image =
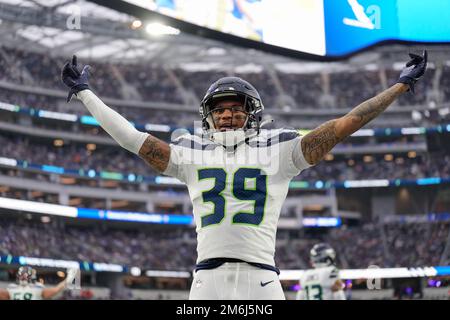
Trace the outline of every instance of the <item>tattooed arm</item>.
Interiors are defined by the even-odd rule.
[[[151,135],[149,135],[141,147],[139,151],[139,156],[148,163],[151,167],[157,171],[162,172],[166,170],[170,157],[170,149],[169,145],[165,142]]]
[[[402,83],[398,83],[374,97],[360,104],[347,114],[340,118],[328,121],[304,136],[301,142],[302,151],[306,160],[309,164],[314,165],[321,161],[326,154],[337,144],[358,130],[381,113],[397,98],[403,93],[408,91],[408,85]]]
[[[88,82],[89,74],[89,66],[85,66],[81,72],[78,69],[76,56],[73,56],[71,63],[67,62],[63,68],[62,73],[62,77],[63,83],[71,89],[69,93],[68,100],[69,102],[73,94],[82,101],[85,106],[98,122],[103,129],[121,146],[131,152],[138,155],[142,158],[154,169],[160,172],[164,172],[167,168],[170,156],[170,148],[168,144],[155,137],[143,132],[136,130],[125,118],[102,102],[89,88]]]
[[[374,97],[362,103],[346,115],[340,118],[329,121],[325,123],[303,137],[301,141],[301,148],[304,156],[307,162],[312,165],[316,164],[337,144],[358,130],[381,113],[397,98],[403,93],[409,90],[414,91],[414,85],[425,72],[427,65],[427,51],[424,50],[422,56],[410,53],[411,60],[406,63],[406,67],[402,71],[396,84]]]

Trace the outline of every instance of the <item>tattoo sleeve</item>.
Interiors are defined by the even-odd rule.
[[[170,157],[170,148],[168,144],[161,140],[151,135],[149,135],[139,151],[139,156],[147,162],[151,167],[159,172],[163,172],[166,170]]]
[[[302,151],[307,162],[312,165],[316,164],[337,144],[349,136],[382,113],[395,99],[408,90],[408,86],[398,83],[374,97],[360,104],[343,117],[326,122],[303,137],[302,142]]]

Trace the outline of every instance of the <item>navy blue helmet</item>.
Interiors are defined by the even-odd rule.
[[[212,119],[211,112],[215,104],[222,100],[237,100],[242,102],[245,108],[245,112],[247,115],[247,120],[244,126],[243,130],[254,129],[259,132],[262,119],[262,112],[264,108],[260,95],[253,85],[246,81],[238,77],[223,77],[215,82],[210,86],[201,102],[199,111],[201,116],[203,129],[206,131],[214,131],[214,124]]]

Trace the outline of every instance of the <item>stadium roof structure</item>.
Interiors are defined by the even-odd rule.
[[[123,63],[151,62],[169,66],[179,66],[193,71],[198,70],[239,68],[257,73],[263,67],[267,69],[276,68],[285,72],[301,73],[318,72],[325,68],[329,71],[365,67],[371,64],[375,68],[381,64],[393,64],[397,61],[404,61],[407,52],[411,50],[419,51],[424,46],[416,46],[407,49],[402,45],[392,45],[381,47],[356,55],[343,63],[337,62],[326,63],[302,61],[253,49],[245,48],[183,32],[175,35],[152,35],[145,31],[145,25],[159,21],[142,21],[142,27],[133,27],[134,17],[96,4],[85,0],[0,0],[0,43],[4,46],[43,52],[51,56],[70,56],[74,53],[81,57],[93,59],[106,59]],[[433,47],[433,59],[439,53],[443,60],[448,60],[449,46]]]
[[[237,62],[244,64],[254,61],[271,64],[276,61],[281,62],[291,59],[280,56],[269,54],[252,49],[245,49],[220,42],[181,32],[176,35],[151,35],[145,31],[145,25],[153,21],[143,22],[143,27],[133,29],[132,25],[136,18],[84,0],[0,0],[0,41],[3,45],[37,51],[47,52],[51,55],[69,55],[76,53],[82,57],[109,59],[123,62],[150,61],[164,63],[204,62],[225,63]]]

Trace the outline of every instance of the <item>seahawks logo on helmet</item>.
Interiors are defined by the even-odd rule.
[[[335,261],[336,255],[335,250],[329,245],[325,243],[321,243],[314,245],[310,252],[310,257],[312,265],[316,268],[324,267],[329,266],[335,265]]]
[[[261,98],[257,90],[248,82],[238,77],[225,77],[216,81],[210,86],[201,102],[199,111],[202,121],[203,130],[212,138],[217,131],[215,127],[211,112],[216,104],[222,100],[234,99],[242,102],[244,106],[247,119],[242,129],[235,129],[244,131],[244,137],[249,137],[258,134],[261,127],[263,106]]]

